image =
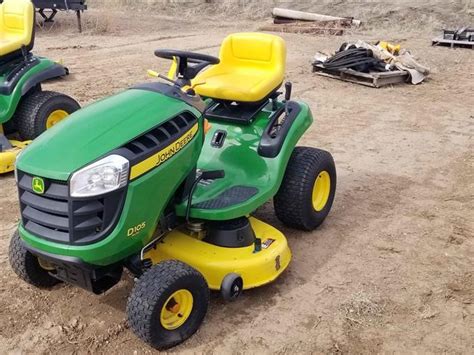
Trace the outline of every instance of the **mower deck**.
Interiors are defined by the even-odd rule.
[[[18,155],[31,141],[22,142],[14,140],[10,140],[11,148],[1,151],[0,152],[0,174],[8,173],[14,170],[15,164],[16,159]]]
[[[144,259],[151,259],[153,265],[165,260],[178,260],[190,265],[203,274],[211,290],[219,290],[225,276],[231,273],[239,274],[243,280],[243,288],[248,289],[257,287],[274,281],[289,265],[291,258],[291,253],[284,235],[274,227],[250,216],[249,220],[257,238],[261,240],[261,250],[254,245],[238,248],[229,248],[217,246],[200,240],[197,235],[184,228],[173,230],[155,247],[145,252]]]

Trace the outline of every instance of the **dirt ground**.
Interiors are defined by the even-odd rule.
[[[332,37],[284,34],[288,48],[287,78],[294,83],[294,97],[310,103],[316,121],[300,144],[328,149],[334,156],[338,171],[337,193],[333,209],[323,226],[312,233],[296,231],[285,227],[275,218],[271,201],[256,212],[256,216],[280,228],[288,236],[294,260],[286,273],[273,284],[247,292],[235,303],[226,304],[214,295],[205,321],[197,334],[172,351],[219,353],[283,353],[306,352],[331,353],[419,352],[424,353],[474,353],[474,162],[473,150],[474,106],[472,99],[474,51],[467,49],[453,49],[430,47],[431,29],[416,32],[387,27],[378,31],[360,29],[341,37]],[[37,290],[20,281],[10,269],[7,252],[9,239],[18,221],[17,194],[13,175],[0,177],[0,322],[0,353],[148,353],[154,351],[136,338],[126,324],[125,306],[134,281],[128,276],[104,295],[95,296],[75,287],[62,285],[51,291]],[[217,54],[220,42],[228,33],[257,29],[260,22],[240,20],[231,23],[220,20],[186,23],[177,27],[177,18],[141,13],[127,20],[121,12],[104,15],[90,10],[83,35],[76,34],[73,17],[64,18],[52,28],[37,31],[36,53],[63,61],[71,70],[71,78],[52,84],[48,88],[68,93],[85,105],[146,79],[146,69],[164,70],[168,63],[153,56],[154,48],[167,47]],[[387,40],[401,42],[433,70],[430,78],[420,86],[401,85],[382,89],[373,89],[320,77],[311,73],[310,60],[317,50],[336,49],[342,42],[353,39],[378,40],[382,33]]]

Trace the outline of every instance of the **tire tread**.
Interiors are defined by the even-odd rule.
[[[75,100],[68,96],[54,91],[35,91],[23,97],[15,113],[15,119],[17,127],[21,137],[26,140],[31,140],[36,138],[40,134],[42,130],[40,126],[41,122],[38,118],[42,108],[48,101],[56,99],[57,100],[61,100],[72,108],[70,114],[81,107],[79,105]]]
[[[42,270],[35,256],[28,251],[23,244],[17,231],[16,230],[11,239],[9,249],[9,258],[10,264],[14,272],[24,281],[34,286],[41,288],[49,288],[61,282],[61,281],[48,274],[46,270]]]
[[[207,283],[202,275],[197,270],[186,264],[176,260],[168,260],[155,265],[146,271],[138,280],[129,298],[127,306],[128,323],[135,333],[139,337],[146,342],[160,349],[165,349],[175,346],[193,334],[188,335],[183,338],[177,338],[167,343],[164,347],[153,343],[153,338],[151,325],[154,314],[154,306],[157,302],[159,297],[169,289],[177,279],[184,277],[197,277],[207,289]],[[206,297],[206,306],[209,302],[209,293],[207,290]],[[159,280],[156,276],[159,275]]]
[[[320,149],[309,147],[296,147],[291,156],[280,188],[274,199],[274,205],[276,216],[281,222],[290,227],[302,230],[312,230],[322,223],[325,217],[317,221],[308,217],[306,200],[312,191],[312,187],[314,183],[314,169],[322,164],[327,163],[334,167],[334,161],[330,153]],[[332,204],[333,194],[328,202],[327,209],[329,210]],[[335,185],[335,167],[333,180],[331,183]]]

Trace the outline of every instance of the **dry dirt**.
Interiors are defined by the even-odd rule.
[[[322,227],[311,234],[285,228],[275,217],[271,202],[256,212],[257,216],[281,229],[287,236],[293,252],[293,261],[286,273],[273,284],[247,292],[235,303],[225,304],[214,294],[206,320],[195,336],[172,351],[221,353],[234,352],[277,352],[364,353],[385,352],[474,353],[474,159],[473,155],[474,105],[472,100],[474,51],[430,47],[431,30],[409,31],[388,27],[381,30],[385,39],[401,42],[433,70],[431,77],[420,86],[405,85],[381,89],[373,89],[320,77],[311,73],[310,60],[316,50],[333,49],[347,39],[377,40],[381,35],[374,30],[358,30],[341,38],[287,34],[288,56],[287,78],[294,83],[294,97],[310,103],[316,121],[300,144],[328,149],[334,156],[338,171],[337,193],[332,212]],[[7,254],[9,239],[19,221],[14,175],[0,176],[0,266],[2,270],[0,284],[0,353],[55,353],[146,353],[154,351],[136,338],[125,323],[125,304],[134,280],[127,276],[115,288],[98,297],[66,284],[49,291],[37,290],[20,281],[10,269]],[[84,105],[144,80],[146,68],[164,70],[168,63],[153,56],[154,48],[167,47],[217,54],[219,45],[226,33],[256,29],[260,23],[253,21],[226,22],[218,20],[178,24],[175,18],[155,15],[137,14],[127,20],[121,12],[104,14],[89,11],[85,33],[77,35],[72,18],[64,18],[51,29],[38,30],[36,53],[65,61],[72,73],[71,77],[48,87],[72,95]]]

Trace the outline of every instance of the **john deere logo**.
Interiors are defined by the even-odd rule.
[[[39,194],[43,194],[45,191],[45,186],[44,181],[42,178],[38,177],[34,177],[32,181],[32,188],[35,193]]]

